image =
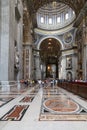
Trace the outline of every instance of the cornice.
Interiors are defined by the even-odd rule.
[[[45,35],[60,35],[67,32],[68,31],[70,31],[73,27],[73,22],[72,24],[64,28],[57,30],[54,31],[50,30],[52,31],[47,30],[43,30],[38,28],[35,28],[34,31],[36,34]]]

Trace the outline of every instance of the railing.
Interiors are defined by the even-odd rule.
[[[87,83],[85,82],[58,82],[58,86],[63,88],[71,92],[84,98],[87,99]]]

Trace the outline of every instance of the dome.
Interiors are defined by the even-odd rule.
[[[60,29],[72,23],[75,19],[75,13],[69,6],[64,4],[65,3],[57,2],[52,2],[50,3],[45,5],[38,9],[37,14],[37,24],[38,28],[48,30],[53,30]]]

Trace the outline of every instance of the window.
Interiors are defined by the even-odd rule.
[[[75,14],[74,10],[73,13],[74,14]]]
[[[69,18],[69,14],[67,13],[66,12],[65,19],[67,20]]]
[[[60,23],[60,17],[57,17],[57,23]]]
[[[49,24],[52,24],[52,18],[49,18]]]
[[[41,23],[44,23],[44,17],[41,17]]]

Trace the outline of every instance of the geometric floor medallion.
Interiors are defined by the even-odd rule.
[[[87,110],[77,103],[71,99],[66,96],[60,95],[55,98],[53,97],[47,98],[43,98],[41,109],[39,120],[42,121],[48,121],[53,120],[51,121],[55,120],[53,121],[59,121],[57,120],[64,121],[62,120],[67,121],[65,120],[74,121],[87,121]]]
[[[20,121],[24,115],[29,106],[30,105],[16,105],[2,117],[1,116],[0,121],[9,121],[7,120],[12,121]]]

